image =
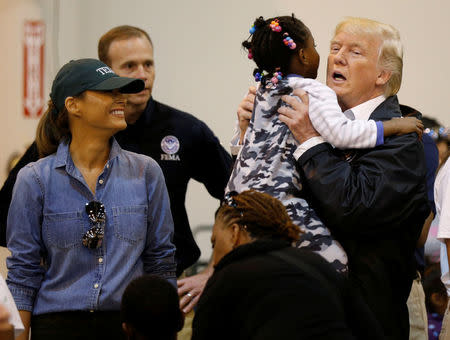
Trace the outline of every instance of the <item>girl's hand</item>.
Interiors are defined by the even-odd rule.
[[[413,132],[417,133],[420,140],[422,137],[424,126],[422,121],[414,117],[405,117],[403,118],[394,118],[388,121],[383,122],[384,132],[384,136],[399,135],[407,134]]]
[[[256,93],[256,88],[252,86],[249,90],[246,96],[240,103],[237,111],[237,115],[239,123],[240,131],[240,139],[239,144],[242,144],[244,136],[249,124],[252,114]]]

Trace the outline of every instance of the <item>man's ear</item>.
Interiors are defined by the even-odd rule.
[[[69,114],[71,114],[79,118],[80,114],[79,108],[77,100],[73,97],[67,97],[65,100],[65,106]]]
[[[388,82],[391,76],[392,72],[390,71],[384,70],[380,70],[380,71],[377,77],[376,81],[376,85],[383,86]]]

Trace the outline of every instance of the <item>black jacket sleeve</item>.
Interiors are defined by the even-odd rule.
[[[36,142],[33,142],[9,174],[3,186],[0,191],[0,246],[6,247],[6,232],[7,220],[8,212],[12,196],[13,189],[17,176],[18,172],[26,165],[31,162],[37,161],[39,158]]]
[[[332,232],[356,236],[366,237],[395,232],[395,228],[402,228],[417,217],[425,219],[429,212],[426,195],[425,178],[425,164],[423,146],[415,134],[386,138],[384,144],[372,149],[353,151],[353,155],[346,157],[340,150],[334,149],[327,143],[320,144],[306,151],[298,160],[298,164],[303,176],[303,182],[312,206]],[[424,223],[415,220],[414,223]]]
[[[230,176],[233,163],[231,156],[223,147],[218,139],[208,127],[205,123],[201,122],[194,128],[198,130],[194,133],[197,137],[197,146],[198,151],[194,158],[195,167],[192,176],[194,179],[204,184],[210,195],[218,199],[222,199],[224,195],[224,189],[228,182]]]

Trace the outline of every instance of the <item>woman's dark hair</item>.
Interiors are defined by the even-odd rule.
[[[245,226],[251,237],[258,239],[266,239],[285,240],[289,242],[293,242],[298,240],[301,232],[300,228],[292,222],[283,204],[277,199],[265,193],[258,192],[254,190],[248,190],[231,197],[232,202],[231,206],[223,202],[216,214],[216,218],[221,218],[225,224],[237,223],[240,225]]]
[[[44,113],[39,122],[36,133],[36,142],[40,158],[50,155],[56,151],[60,142],[70,140],[71,136],[69,125],[68,113],[65,107],[59,113],[57,110],[52,101],[53,100],[49,100],[47,109]]]
[[[265,20],[261,17],[257,18],[254,23],[255,32],[246,40],[241,44],[247,51],[251,50],[252,58],[258,67],[254,71],[254,75],[258,72],[267,71],[272,78],[272,74],[278,70],[285,74],[289,73],[289,68],[292,56],[297,53],[300,48],[304,48],[310,35],[310,32],[306,25],[292,14],[292,16],[284,16],[276,17]],[[291,49],[283,44],[284,33],[288,33],[294,41],[296,45],[296,49]],[[277,20],[282,29],[281,32],[273,32],[269,25],[273,20]]]

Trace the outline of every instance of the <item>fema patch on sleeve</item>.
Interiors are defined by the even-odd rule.
[[[161,154],[161,160],[172,160],[179,161],[180,157],[176,154],[179,150],[180,146],[180,142],[179,141],[175,136],[169,135],[164,137],[161,141],[161,148],[165,154]]]

